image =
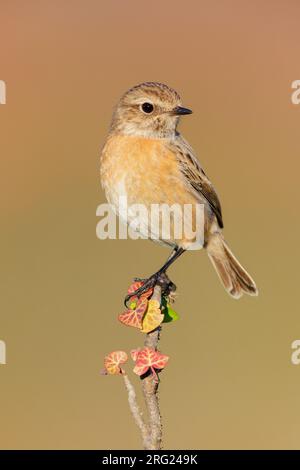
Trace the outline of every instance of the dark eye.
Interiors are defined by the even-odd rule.
[[[143,103],[141,107],[144,113],[145,113],[149,114],[153,112],[154,106],[150,103],[146,102],[144,103]]]

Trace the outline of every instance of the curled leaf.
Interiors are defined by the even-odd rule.
[[[122,351],[113,351],[105,357],[104,364],[106,373],[110,375],[114,375],[125,374],[125,371],[119,365],[125,363],[128,359],[126,352]]]

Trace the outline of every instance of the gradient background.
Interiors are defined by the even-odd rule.
[[[105,200],[98,179],[99,155],[116,101],[128,87],[145,80],[163,81],[178,90],[194,114],[183,121],[180,129],[196,150],[222,201],[226,237],[236,255],[256,279],[261,296],[234,301],[224,292],[204,252],[187,254],[169,271],[180,292],[175,308],[182,316],[178,323],[164,327],[160,349],[172,357],[161,382],[161,406],[164,422],[165,448],[185,449],[246,448],[300,448],[300,366],[291,365],[291,341],[300,338],[299,306],[299,206],[300,107],[291,103],[291,81],[299,79],[300,7],[299,0],[214,1],[66,1],[0,0],[0,78],[7,83],[7,104],[0,107],[1,197],[1,294],[0,339],[7,341],[7,366],[0,366],[0,448],[139,449],[140,439],[127,407],[127,398],[120,378],[99,376],[104,355],[115,348],[129,350],[142,344],[142,337],[138,331],[120,326],[115,316],[122,311],[124,292],[133,276],[151,274],[167,256],[166,250],[147,241],[99,241],[95,235],[97,205]]]

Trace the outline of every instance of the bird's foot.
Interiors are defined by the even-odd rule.
[[[161,286],[162,295],[168,296],[171,292],[175,292],[176,286],[169,278],[165,272],[158,272],[154,274],[147,279],[135,278],[134,280],[139,282],[143,282],[142,286],[135,291],[127,295],[124,302],[125,305],[128,309],[128,303],[132,297],[139,297],[148,290],[153,288],[157,285]]]

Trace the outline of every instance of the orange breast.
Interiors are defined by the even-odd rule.
[[[151,204],[167,204],[171,207],[174,203],[182,206],[186,204],[195,205],[198,201],[188,187],[181,172],[175,155],[166,146],[163,139],[151,139],[129,136],[110,136],[106,144],[101,157],[101,179],[108,201],[117,207],[120,196],[126,196],[128,205],[137,204],[142,204],[149,208]],[[195,228],[193,215],[190,222],[191,229]],[[184,240],[177,240],[177,244],[182,245]]]
[[[126,190],[129,204],[139,203],[146,204],[156,203],[179,204],[196,202],[194,196],[189,192],[182,176],[175,156],[164,144],[164,139],[148,139],[139,137],[125,136],[112,136],[108,140],[102,154],[101,163],[101,175],[102,183],[109,199],[109,193],[114,192],[118,187]]]

